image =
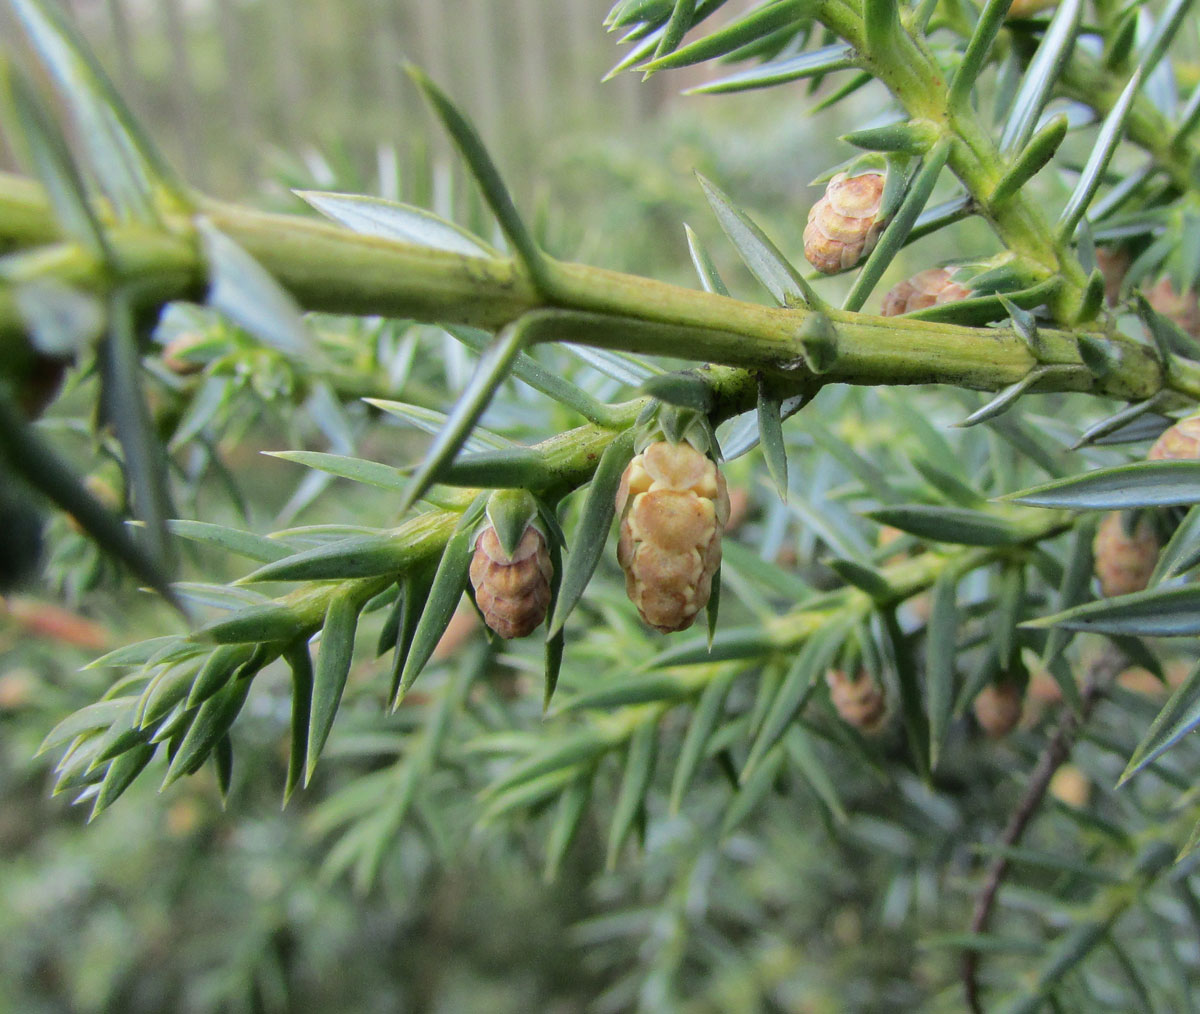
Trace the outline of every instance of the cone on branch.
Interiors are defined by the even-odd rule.
[[[826,672],[825,677],[833,706],[843,721],[867,734],[878,732],[886,722],[887,714],[886,698],[882,689],[875,682],[865,668],[859,671],[857,677],[851,678],[844,670],[831,669]]]
[[[941,267],[924,270],[892,288],[884,298],[881,312],[883,316],[897,316],[933,306],[959,301],[970,297],[973,291],[954,280],[955,269]]]
[[[883,172],[871,170],[852,176],[840,171],[828,183],[825,194],[813,205],[808,214],[808,223],[804,231],[804,250],[806,258],[820,273],[831,274],[854,267],[873,249],[886,222],[880,214],[886,176]]]
[[[1023,709],[1023,691],[1017,683],[1012,681],[988,684],[976,697],[973,703],[973,712],[979,725],[989,738],[998,739],[1007,735],[1019,724]]]
[[[1147,455],[1148,460],[1154,461],[1167,460],[1188,460],[1200,458],[1200,414],[1182,419],[1163,432],[1152,445]]]
[[[528,636],[544,621],[550,600],[550,581],[553,571],[545,538],[535,526],[529,524],[514,553],[506,553],[493,526],[487,526],[478,537],[469,572],[477,604],[488,627],[501,637],[507,639]]]
[[[699,611],[708,604],[713,578],[721,561],[721,540],[731,509],[725,481],[712,459],[689,443],[661,440],[650,444],[630,461],[622,477],[616,499],[616,511],[621,523],[617,557],[626,577],[626,591],[646,623],[664,633],[680,631],[690,627]]]
[[[1147,514],[1141,513],[1135,520],[1126,518],[1121,510],[1107,513],[1099,524],[1093,544],[1094,571],[1099,580],[1102,594],[1106,597],[1122,596],[1144,590],[1150,582],[1161,546],[1153,521]]]

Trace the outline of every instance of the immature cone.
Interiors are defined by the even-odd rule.
[[[895,316],[934,306],[958,301],[968,298],[973,294],[971,290],[953,280],[953,271],[946,268],[931,268],[920,272],[909,279],[896,285],[883,299],[882,316]]]
[[[1107,513],[1098,527],[1093,546],[1094,571],[1099,579],[1102,594],[1106,597],[1125,595],[1144,590],[1148,586],[1157,562],[1160,546],[1156,531],[1149,516],[1142,514],[1131,532],[1126,531],[1125,519],[1120,511]]]
[[[1200,458],[1200,416],[1193,416],[1180,420],[1161,434],[1151,447],[1147,456],[1150,461],[1167,460],[1188,460]]]
[[[977,696],[973,704],[974,715],[980,726],[990,738],[1002,738],[1014,729],[1020,721],[1023,707],[1023,697],[1021,689],[1014,683],[1007,682],[999,684],[989,684]]]
[[[526,528],[514,554],[510,557],[504,552],[494,528],[489,525],[478,537],[469,572],[477,604],[488,626],[498,635],[506,639],[528,636],[544,620],[550,600],[550,585],[553,569],[544,536],[531,525]]]
[[[730,503],[723,476],[708,457],[686,442],[675,444],[663,441],[651,444],[631,461],[623,474],[616,498],[616,511],[621,520],[617,559],[625,573],[627,593],[646,623],[665,633],[686,629],[709,600],[712,580],[721,561],[721,537],[729,517]]]
[[[851,268],[873,249],[885,223],[880,216],[881,202],[886,178],[882,172],[870,171],[849,178],[845,172],[837,173],[829,182],[825,193],[810,209],[804,235],[804,250],[806,258],[820,272],[830,274]]]
[[[825,677],[830,693],[830,698],[839,716],[848,724],[866,733],[876,732],[883,726],[887,713],[885,696],[882,690],[874,681],[865,669],[860,671],[857,678],[851,679],[846,672],[836,669],[827,670]]]

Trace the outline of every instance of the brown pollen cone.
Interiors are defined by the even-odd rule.
[[[826,672],[825,677],[830,693],[830,698],[839,716],[848,724],[866,733],[873,733],[883,728],[887,715],[886,701],[883,691],[874,681],[866,670],[861,670],[856,678],[851,678],[844,670],[832,669]]]
[[[880,172],[870,171],[849,178],[844,171],[836,174],[829,182],[825,193],[810,209],[803,239],[805,256],[819,272],[831,274],[853,267],[872,250],[885,223],[879,215],[886,176]]]
[[[1151,519],[1143,513],[1131,532],[1127,532],[1123,512],[1113,511],[1105,515],[1098,527],[1093,544],[1094,571],[1099,580],[1102,594],[1106,597],[1125,595],[1144,590],[1148,586],[1158,559],[1160,546],[1158,537]]]
[[[989,684],[978,694],[973,703],[973,710],[976,720],[988,737],[996,739],[1004,737],[1018,725],[1023,711],[1023,696],[1021,688],[1014,683],[1007,682],[999,684]]]
[[[489,628],[504,639],[528,636],[545,618],[550,600],[550,581],[554,571],[543,534],[531,525],[527,527],[514,554],[510,558],[504,551],[493,527],[489,526],[478,536],[469,572],[477,604]]]
[[[911,278],[893,287],[884,298],[881,312],[883,316],[896,316],[938,305],[954,302],[968,298],[973,294],[971,290],[953,280],[953,272],[945,268],[931,268],[918,273]]]
[[[1161,434],[1151,447],[1147,455],[1148,460],[1154,461],[1165,460],[1190,460],[1200,458],[1200,416],[1193,416],[1180,420]]]
[[[658,441],[633,458],[623,474],[616,498],[616,511],[621,520],[617,558],[626,576],[626,591],[645,622],[664,633],[685,630],[709,601],[712,579],[721,561],[721,538],[729,517],[730,503],[724,479],[711,459],[689,444]]]

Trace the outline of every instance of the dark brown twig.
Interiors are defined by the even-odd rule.
[[[1111,646],[1090,665],[1080,691],[1081,707],[1077,713],[1065,707],[1054,733],[1045,746],[1031,775],[1025,792],[1009,819],[1001,839],[1001,845],[1010,849],[1018,844],[1042,804],[1054,774],[1069,758],[1080,730],[1109,686],[1129,663],[1124,654]],[[984,884],[976,899],[970,926],[973,935],[986,932],[998,892],[1009,870],[1009,860],[1004,854],[993,859]],[[979,994],[978,971],[980,951],[972,949],[964,951],[961,973],[967,1005],[972,1014],[984,1014]]]

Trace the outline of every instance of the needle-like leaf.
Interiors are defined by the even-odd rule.
[[[910,231],[927,203],[939,176],[946,163],[950,149],[950,141],[943,139],[929,152],[920,170],[913,179],[895,215],[887,226],[857,277],[854,285],[843,304],[843,310],[860,310],[870,293],[906,242]]]
[[[83,180],[63,137],[43,108],[29,84],[9,62],[0,59],[0,98],[5,119],[13,125],[11,135],[15,144],[24,149],[21,154],[45,188],[58,221],[65,233],[84,244],[91,252],[105,262],[111,260],[103,232],[89,202]]]
[[[570,548],[561,587],[549,627],[548,636],[553,637],[561,631],[571,613],[580,600],[594,572],[607,541],[615,512],[615,497],[623,472],[633,455],[633,432],[629,430],[616,437],[602,455],[584,501],[576,541]]]
[[[844,43],[837,43],[813,51],[767,63],[688,89],[684,94],[722,94],[769,87],[801,79],[823,75],[836,71],[858,66],[857,58],[852,47]]]
[[[988,0],[972,34],[965,53],[956,71],[947,100],[948,107],[955,110],[965,110],[968,106],[971,94],[989,57],[995,39],[1007,16],[1012,0]]]
[[[420,606],[422,612],[413,634],[412,641],[405,659],[393,704],[401,701],[431,657],[463,594],[474,549],[475,533],[484,516],[488,494],[482,492],[462,515],[446,543],[426,599]]]
[[[1148,78],[1158,65],[1183,23],[1193,4],[1193,0],[1173,0],[1159,19],[1139,61],[1139,70],[1143,79]]]
[[[671,788],[670,811],[677,814],[682,804],[683,798],[703,759],[711,737],[720,720],[728,693],[734,677],[730,674],[713,680],[706,686],[694,711],[677,760]]]
[[[925,660],[930,742],[929,751],[931,769],[936,769],[949,727],[957,694],[956,665],[958,620],[956,600],[958,577],[953,571],[947,571],[936,583],[933,590],[930,618],[926,630]]]
[[[124,523],[89,492],[71,470],[18,413],[0,385],[0,450],[12,470],[45,495],[61,509],[70,514],[101,548],[129,568],[131,572],[174,604],[176,600],[170,588],[169,578],[159,560],[133,539]]]
[[[777,692],[773,697],[738,780],[744,785],[752,779],[755,771],[782,738],[819,684],[821,675],[844,641],[848,625],[844,622],[830,624],[808,640],[796,656]]]
[[[55,82],[76,123],[79,137],[89,154],[91,165],[102,187],[123,215],[145,221],[155,221],[154,189],[170,195],[180,209],[190,206],[185,187],[139,125],[86,45],[65,16],[48,0],[9,0],[25,30]]]
[[[1193,506],[1173,534],[1167,544],[1160,553],[1150,585],[1154,585],[1194,568],[1200,561],[1200,506]]]
[[[352,661],[354,642],[361,605],[355,598],[352,590],[348,590],[332,597],[325,617],[312,687],[312,702],[306,748],[304,785],[310,782],[318,759],[330,732],[339,707]],[[292,662],[303,666],[303,662],[297,654]]]
[[[735,206],[721,190],[701,175],[696,175],[719,223],[747,266],[781,306],[800,306],[821,309],[825,304],[798,271],[745,213]]]
[[[1083,604],[1053,615],[1028,622],[1025,626],[1036,628],[1063,626],[1070,630],[1125,636],[1168,637],[1194,636],[1200,633],[1200,587],[1190,586],[1181,588],[1155,589]]]
[[[577,412],[590,421],[605,426],[612,425],[614,412],[607,406],[597,401],[579,387],[544,367],[526,352],[518,353],[512,365],[511,375],[529,386]],[[493,337],[485,331],[456,325],[447,325],[445,330],[459,341],[481,354],[489,347]]]
[[[1100,184],[1124,133],[1125,123],[1143,79],[1143,71],[1139,68],[1128,83],[1105,120],[1078,181],[1059,219],[1058,228],[1060,241],[1065,242],[1073,236],[1077,225],[1085,213]]]
[[[1002,499],[1037,507],[1094,510],[1111,510],[1147,507],[1186,506],[1200,502],[1200,461],[1146,461],[1100,469],[1081,475],[1058,479],[1029,489],[1006,495]]]
[[[119,290],[109,301],[109,331],[99,356],[103,409],[113,425],[124,454],[124,472],[133,496],[133,508],[143,523],[147,549],[168,573],[173,567],[174,553],[166,528],[167,519],[173,515],[168,484],[166,455],[156,436],[142,386],[138,335],[129,294]]]
[[[296,190],[296,195],[327,217],[356,232],[473,257],[495,258],[502,255],[495,248],[467,230],[426,210],[410,205],[368,196],[325,192]]]
[[[1029,141],[1013,162],[992,193],[992,202],[1005,201],[1020,191],[1028,181],[1050,162],[1065,138],[1069,128],[1068,118],[1061,114],[1051,118]]]
[[[1196,666],[1186,680],[1176,688],[1169,699],[1163,706],[1131,757],[1118,783],[1123,784],[1159,757],[1167,750],[1200,724],[1200,666]]]
[[[425,97],[458,148],[509,242],[537,287],[544,294],[549,295],[555,289],[551,263],[537,245],[520,216],[496,166],[476,129],[432,80],[414,65],[408,64],[406,69],[410,77]]]
[[[764,385],[760,382],[757,408],[761,446],[768,471],[781,499],[786,501],[788,488],[788,468],[787,455],[782,428],[781,403],[779,399],[770,395]]]
[[[400,509],[406,512],[438,478],[439,471],[453,460],[494,395],[497,388],[508,374],[516,357],[522,350],[527,338],[526,327],[520,321],[503,329],[486,353],[482,356],[470,381],[459,397],[445,424],[429,448],[413,476],[401,500]]]
[[[244,249],[204,218],[198,218],[195,224],[202,241],[209,272],[208,303],[266,344],[291,356],[311,358],[318,355],[317,348],[302,319],[300,309],[294,298]]]
[[[1083,5],[1082,0],[1064,0],[1059,6],[1023,79],[1001,136],[1000,147],[1003,152],[1012,154],[1024,148],[1032,133],[1056,82],[1071,53],[1076,38]]]
[[[673,9],[655,51],[656,58],[666,55],[675,51],[691,26],[696,13],[696,0],[675,0]]]
[[[658,733],[657,722],[647,721],[637,727],[630,740],[625,763],[625,771],[615,806],[609,834],[606,865],[609,870],[614,868],[622,848],[643,808],[653,774],[657,755]]]
[[[702,245],[693,230],[685,224],[685,232],[688,244],[690,257],[699,277],[702,286],[705,291],[727,296],[729,292],[723,281],[720,277],[712,260],[706,249]]]
[[[575,836],[592,794],[592,778],[590,772],[579,776],[560,795],[555,817],[546,844],[546,855],[544,879],[548,884],[556,881],[567,852]]]
[[[185,775],[196,772],[210,755],[233,724],[246,700],[253,681],[249,675],[233,680],[224,690],[210,698],[197,710],[181,737],[164,779],[163,789]]]
[[[780,29],[799,23],[811,17],[815,4],[812,0],[783,0],[758,6],[742,17],[690,44],[655,56],[653,60],[642,66],[641,70],[652,71],[687,66],[725,56]]]

